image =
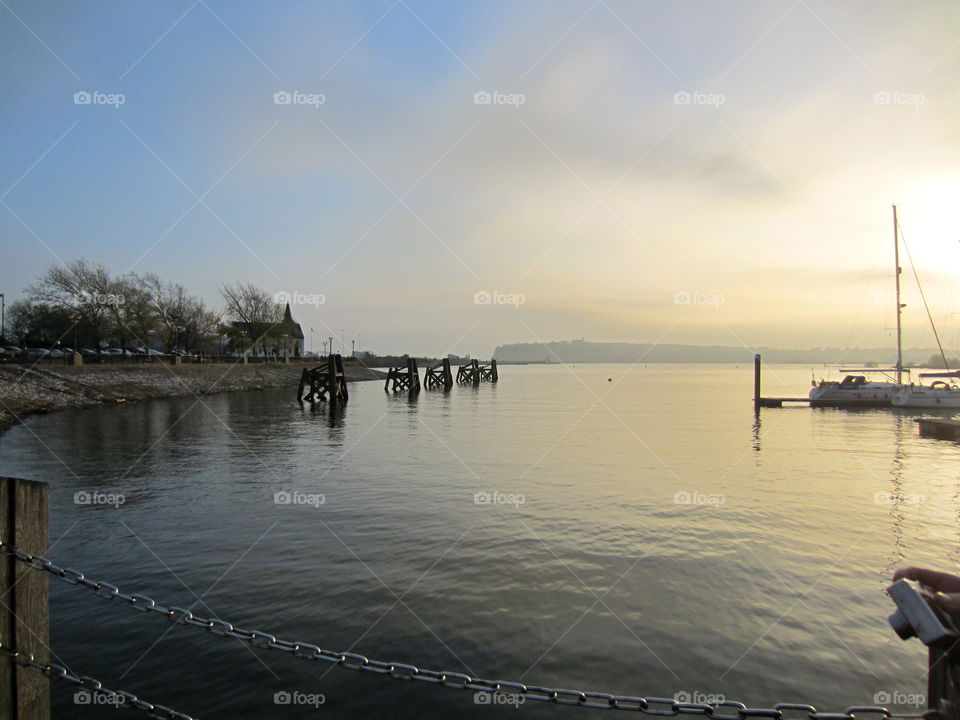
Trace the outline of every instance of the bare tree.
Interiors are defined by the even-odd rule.
[[[223,285],[220,290],[225,305],[225,318],[248,324],[251,348],[255,348],[259,341],[263,350],[267,351],[267,340],[273,337],[284,316],[284,306],[276,301],[273,296],[251,283],[244,284],[239,282],[234,285]]]
[[[118,300],[113,291],[115,287],[108,271],[101,264],[88,262],[84,257],[69,262],[62,266],[52,265],[38,281],[27,289],[34,300],[67,312],[74,323],[81,323],[90,335],[98,352],[104,339],[108,333],[111,319],[110,305]]]

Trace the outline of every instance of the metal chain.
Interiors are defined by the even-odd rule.
[[[112,690],[104,686],[100,681],[88,676],[78,676],[61,666],[51,662],[44,663],[35,660],[34,655],[0,644],[0,652],[6,655],[16,664],[38,670],[48,677],[64,681],[86,690],[92,695],[104,697],[107,705],[140,710],[150,717],[161,718],[168,720],[194,720],[191,717],[167,707],[147,702],[128,692],[120,690]]]
[[[866,716],[872,716],[872,720],[906,720],[910,719],[943,720],[938,710],[931,710],[918,714],[893,714],[887,708],[878,706],[852,706],[839,713],[820,712],[811,704],[779,703],[770,708],[750,708],[741,702],[726,701],[707,704],[680,702],[674,698],[642,697],[544,687],[513,682],[475,678],[459,672],[430,670],[403,663],[372,660],[360,654],[326,650],[309,643],[281,640],[268,633],[240,628],[221,619],[200,617],[185,608],[161,605],[146,595],[122,593],[116,585],[88,578],[80,571],[59,567],[44,557],[32,554],[0,541],[0,554],[11,556],[33,569],[45,571],[72,585],[80,585],[109,600],[119,598],[140,612],[164,615],[172,622],[202,628],[217,636],[236,638],[256,648],[280,651],[301,659],[329,662],[351,670],[370,672],[401,680],[425,682],[455,689],[520,697],[525,699],[591,708],[635,711],[654,716],[701,715],[714,720],[745,720],[749,718],[769,718],[773,720],[785,720],[786,713],[799,720],[804,714],[808,720],[862,720]]]

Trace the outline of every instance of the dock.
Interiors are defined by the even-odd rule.
[[[918,424],[920,436],[938,439],[955,441],[960,440],[960,420],[935,418],[916,418],[915,421]]]
[[[809,397],[761,397],[761,354],[755,354],[754,361],[754,405],[755,409],[764,408],[783,407],[785,403],[810,405],[810,401]]]

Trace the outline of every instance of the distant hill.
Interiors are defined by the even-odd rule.
[[[843,364],[852,367],[874,362],[881,367],[892,367],[896,357],[895,351],[888,348],[860,349],[822,348],[804,349],[746,348],[740,347],[637,343],[604,343],[575,340],[543,343],[516,343],[497,346],[493,357],[500,362],[628,363],[640,362],[651,363],[752,363],[754,352],[760,352],[767,363]],[[937,351],[927,348],[904,350],[904,364],[918,365],[926,361]]]

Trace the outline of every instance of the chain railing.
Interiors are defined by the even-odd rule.
[[[101,697],[104,704],[117,708],[127,708],[141,711],[149,717],[161,718],[167,720],[194,720],[190,716],[176,711],[168,707],[148,702],[129,692],[106,688],[100,681],[88,676],[77,676],[64,667],[51,662],[38,662],[32,654],[23,652],[0,643],[0,652],[8,657],[16,664],[36,670],[51,678],[72,684],[89,694],[88,697]]]
[[[744,720],[748,718],[767,718],[781,720],[806,716],[807,720],[906,720],[910,719],[941,720],[942,716],[935,710],[914,714],[895,714],[880,706],[852,706],[839,713],[820,712],[812,704],[778,703],[769,708],[751,708],[740,702],[726,701],[709,704],[681,702],[675,698],[644,697],[545,687],[508,681],[477,678],[458,672],[429,670],[405,663],[374,660],[357,653],[327,650],[310,643],[280,640],[270,633],[240,628],[222,619],[197,616],[188,609],[162,605],[146,595],[124,593],[114,584],[87,578],[84,573],[55,565],[47,558],[29,553],[0,541],[0,553],[14,558],[35,570],[46,571],[66,583],[83,586],[102,598],[122,600],[135,610],[162,615],[172,622],[205,629],[214,635],[238,639],[255,648],[280,651],[304,660],[328,662],[347,669],[373,673],[400,680],[425,682],[455,689],[518,697],[529,700],[590,708],[634,711],[654,716],[699,715],[715,720]],[[178,714],[159,717],[187,717]]]

